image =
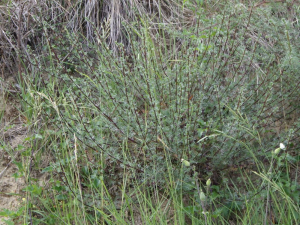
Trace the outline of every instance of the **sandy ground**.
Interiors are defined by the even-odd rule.
[[[18,159],[19,157],[18,153],[15,149],[25,141],[27,130],[19,117],[19,114],[17,109],[18,105],[13,96],[4,96],[3,92],[0,89],[0,112],[2,115],[2,120],[0,120],[0,212],[4,209],[15,211],[19,208],[23,198],[25,194],[21,189],[25,187],[24,179],[22,178],[15,179],[13,176],[14,173],[18,172],[18,168],[13,162],[14,159]],[[5,218],[0,216],[0,225],[7,224],[2,220],[7,218]],[[3,82],[1,86],[3,87]]]

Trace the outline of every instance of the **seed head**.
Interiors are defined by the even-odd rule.
[[[210,178],[206,181],[206,185],[209,187],[211,184],[211,179]]]
[[[181,159],[181,161],[185,166],[189,167],[190,166],[190,162],[184,159]]]
[[[200,194],[200,199],[201,201],[205,201],[206,199],[206,197],[203,191],[201,189]]]

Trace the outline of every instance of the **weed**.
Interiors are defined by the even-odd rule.
[[[19,171],[28,179],[25,222],[52,224],[62,223],[71,224],[132,224],[136,223],[153,224],[248,224],[273,223],[288,224],[297,221],[299,208],[298,172],[291,175],[289,171],[297,171],[299,160],[298,153],[299,125],[296,121],[299,113],[298,37],[299,29],[297,17],[299,5],[295,3],[270,3],[260,4],[213,1],[156,1],[144,3],[127,3],[119,1],[98,3],[94,1],[84,2],[80,1],[67,3],[35,4],[34,8],[42,10],[36,15],[35,26],[39,28],[39,35],[31,33],[26,36],[20,22],[17,31],[17,38],[13,40],[13,31],[6,32],[3,40],[12,40],[11,45],[24,37],[40,40],[26,48],[22,45],[13,55],[23,71],[19,68],[21,87],[22,110],[36,132],[30,150],[24,151],[22,156],[30,158],[25,165],[20,164]],[[32,169],[34,155],[36,168],[50,177],[43,188],[32,176]],[[2,15],[7,20],[7,13],[12,12],[12,21],[16,21],[17,15],[7,6]],[[39,166],[46,151],[51,157],[47,165]],[[276,145],[284,141],[286,148],[283,154]],[[32,12],[24,4],[23,9]]]

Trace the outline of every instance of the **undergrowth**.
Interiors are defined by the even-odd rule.
[[[52,5],[45,1],[43,14],[37,14],[36,26],[38,30],[34,37],[37,41],[12,53],[19,65],[19,82],[21,86],[22,111],[32,129],[30,160],[25,163],[27,184],[23,222],[34,224],[261,224],[294,224],[298,221],[300,191],[298,174],[299,156],[299,50],[299,5],[294,2],[281,2],[260,4],[216,1],[160,1],[127,4],[121,1],[99,5],[94,1],[77,1],[53,9],[52,14],[47,14]],[[42,185],[32,171],[48,175],[46,180]],[[119,9],[117,14],[104,14],[113,9]],[[42,18],[41,15],[52,15],[52,19]],[[69,16],[62,13],[62,9],[69,10]],[[103,14],[96,14],[98,8],[103,9]],[[11,10],[12,3],[5,10]]]

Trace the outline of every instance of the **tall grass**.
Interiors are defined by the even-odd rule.
[[[100,4],[96,1],[52,2],[44,1],[30,5],[11,2],[2,12],[3,17],[10,15],[13,22],[17,15],[13,9],[20,7],[29,12],[35,8],[42,10],[37,13],[35,23],[39,32],[30,36],[35,43],[26,48],[21,44],[15,54],[4,48],[18,62],[24,113],[33,126],[34,137],[43,137],[32,143],[38,157],[33,167],[31,163],[24,165],[49,175],[43,185],[35,181],[31,170],[27,170],[28,184],[24,223],[53,224],[249,224],[265,223],[292,224],[298,220],[299,206],[299,188],[297,171],[299,160],[299,124],[296,117],[299,113],[298,41],[299,26],[297,20],[299,5],[295,3],[268,3],[264,5],[247,3],[210,1],[154,1],[150,2],[104,1]],[[286,146],[286,150],[275,156],[273,152],[282,141]],[[17,44],[25,29],[20,22],[17,28]],[[11,40],[14,30],[1,40]],[[205,185],[208,179],[212,180],[212,185]]]

